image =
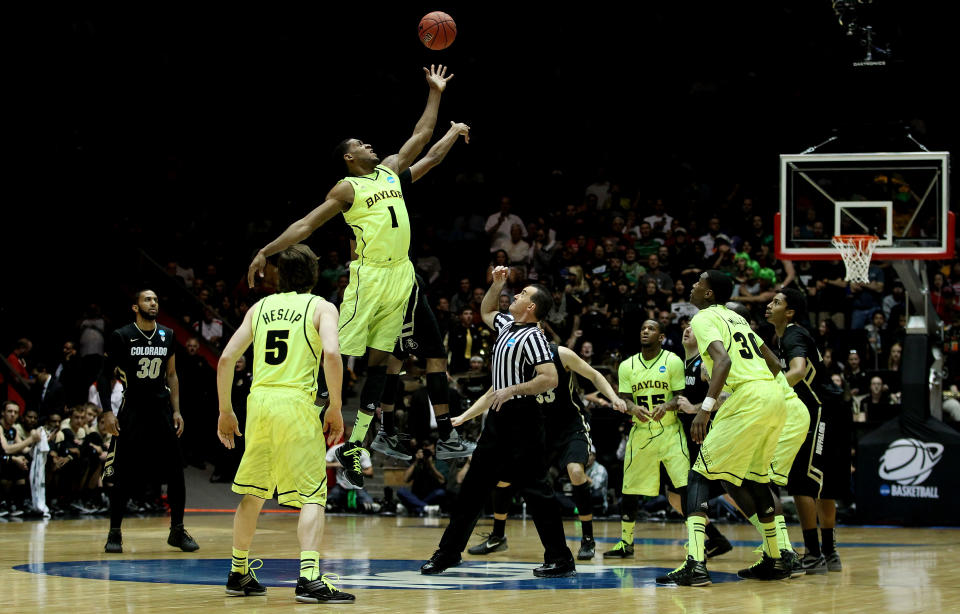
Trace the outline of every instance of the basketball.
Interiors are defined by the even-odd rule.
[[[453,42],[457,33],[456,25],[453,19],[447,14],[440,11],[434,11],[424,16],[419,23],[418,31],[418,35],[422,43],[428,48],[434,50],[441,50],[450,46]]]

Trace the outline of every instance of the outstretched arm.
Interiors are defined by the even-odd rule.
[[[354,198],[354,190],[352,184],[343,180],[330,190],[325,201],[301,219],[293,223],[277,238],[259,251],[248,268],[247,282],[251,288],[255,286],[255,273],[263,277],[266,262],[266,258],[304,240],[318,228],[338,214],[351,206]]]
[[[431,147],[425,157],[410,166],[411,178],[413,183],[442,161],[460,136],[463,135],[466,143],[469,143],[469,132],[470,128],[465,124],[451,122],[451,127],[445,135]]]
[[[563,365],[573,371],[589,379],[597,389],[601,393],[610,401],[616,411],[625,412],[626,408],[625,401],[619,397],[605,377],[598,371],[588,364],[573,351],[568,348],[562,346],[558,348]]]
[[[432,136],[436,122],[441,94],[454,74],[447,75],[447,67],[440,65],[431,65],[430,69],[424,69],[430,90],[425,110],[416,125],[412,135],[401,148],[399,153],[384,159],[383,164],[398,174],[409,168],[412,163],[420,154]]]
[[[456,427],[461,425],[488,410],[492,402],[494,392],[492,387],[491,387],[464,412],[458,416],[451,419],[451,424]]]

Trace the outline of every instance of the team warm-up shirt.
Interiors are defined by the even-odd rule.
[[[537,395],[536,400],[542,406],[548,440],[553,440],[565,435],[571,435],[577,432],[588,434],[590,429],[589,422],[581,398],[575,374],[564,367],[556,343],[549,343],[549,350],[558,373],[558,387]]]
[[[175,355],[176,343],[172,329],[157,324],[153,331],[141,331],[134,322],[113,331],[106,344],[104,369],[108,375],[117,369],[118,379],[123,386],[124,392],[124,399],[119,412],[123,412],[129,408],[136,412],[141,404],[167,407],[170,395],[166,382],[168,360]],[[109,385],[106,390],[100,390],[102,407],[111,407]]]
[[[670,400],[676,395],[684,391],[685,385],[684,362],[680,357],[668,350],[661,349],[658,355],[651,360],[645,360],[641,352],[622,362],[618,370],[618,391],[622,393],[631,393],[634,403],[649,410]],[[664,428],[678,421],[676,412],[668,411],[659,422]],[[642,423],[638,417],[633,416],[634,424],[650,427],[652,422]]]
[[[754,380],[772,381],[774,378],[768,367],[760,349],[763,344],[762,340],[741,316],[721,305],[714,305],[700,311],[695,315],[690,324],[697,339],[699,351],[708,374],[712,376],[714,364],[706,348],[714,341],[721,341],[731,360],[731,367],[725,383],[725,390],[734,391],[741,385]]]
[[[313,323],[315,311],[323,299],[308,293],[302,294],[289,292],[265,297],[256,305],[252,323],[254,356],[251,392],[264,388],[282,388],[312,396],[316,395],[322,346],[319,334]]]
[[[802,357],[806,359],[806,370],[803,376],[793,387],[799,397],[810,411],[815,411],[820,407],[821,403],[818,392],[824,384],[825,376],[825,371],[822,366],[820,353],[812,336],[802,325],[790,324],[786,329],[783,336],[779,341],[778,345],[781,368],[785,371],[789,368],[790,361],[795,358]]]
[[[356,240],[356,252],[360,263],[389,263],[407,260],[410,243],[410,225],[400,180],[397,174],[385,166],[379,164],[370,175],[345,177],[342,181],[350,182],[354,189],[355,195],[351,208],[343,212],[344,220],[353,230]]]
[[[546,335],[537,327],[536,323],[518,324],[512,315],[497,313],[494,319],[494,326],[498,333],[492,352],[492,373],[494,391],[530,381],[535,377],[535,366],[553,361]],[[519,395],[513,395],[513,399],[524,398]]]

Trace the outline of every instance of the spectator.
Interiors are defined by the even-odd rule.
[[[28,455],[33,445],[39,441],[39,431],[33,431],[26,439],[20,436],[16,427],[16,422],[22,408],[15,400],[8,400],[3,405],[3,411],[0,417],[0,443],[2,447],[3,455],[0,461],[0,511],[12,516],[19,516],[32,509],[27,481],[29,466]]]
[[[902,345],[896,341],[890,346],[887,363],[887,369],[891,371],[899,372],[901,368],[902,352]]]
[[[844,370],[844,379],[850,387],[851,394],[855,396],[866,393],[868,389],[869,381],[867,375],[862,369],[861,358],[857,350],[851,349],[848,354],[846,367]]]
[[[527,268],[530,263],[531,253],[530,255],[531,245],[523,239],[523,230],[520,224],[513,224],[510,228],[510,239],[504,249],[507,255],[511,267],[516,267],[524,270],[524,275]]]
[[[451,312],[449,299],[443,296],[437,298],[433,311],[442,339],[449,333],[454,318]]]
[[[653,201],[653,213],[642,220],[651,226],[652,231],[655,236],[662,236],[670,229],[673,222],[673,217],[665,213],[665,204],[663,199],[658,198]]]
[[[111,379],[111,406],[114,413],[118,412],[123,402],[124,387],[114,373]],[[87,402],[94,405],[102,410],[99,392],[97,388],[98,382],[93,382],[88,389]]]
[[[671,295],[673,291],[673,281],[668,273],[661,269],[659,257],[657,254],[649,254],[647,261],[647,269],[646,274],[641,281],[646,285],[651,281],[655,281],[657,291],[667,297]]]
[[[515,223],[521,227],[521,236],[527,236],[526,228],[521,218],[511,212],[512,208],[512,203],[510,197],[502,196],[500,202],[500,208],[499,212],[493,214],[488,217],[485,226],[485,230],[490,240],[490,251],[495,252],[498,250],[506,248],[510,241],[510,230]]]
[[[905,304],[904,286],[900,280],[895,280],[891,287],[891,292],[882,299],[881,304],[884,316],[888,323],[891,319],[891,314],[893,309],[898,306],[902,309]]]
[[[436,515],[446,500],[446,490],[444,486],[446,482],[447,463],[435,459],[435,443],[429,440],[424,442],[416,452],[413,460],[403,475],[404,487],[398,489],[397,496],[410,514],[415,516]]]
[[[433,286],[441,276],[442,266],[440,259],[435,255],[429,242],[423,242],[420,247],[419,253],[416,260],[416,270],[424,279],[428,286]]]
[[[216,318],[213,309],[209,307],[205,307],[202,320],[193,324],[194,331],[204,338],[208,342],[215,347],[219,346],[224,333],[224,328],[222,320]]]
[[[605,467],[596,461],[596,449],[591,445],[591,449],[585,469],[586,469],[587,482],[590,484],[591,498],[594,503],[594,513],[599,508],[599,514],[606,514],[608,509],[608,473]]]
[[[521,273],[526,273],[515,267],[510,266],[509,257],[504,249],[498,249],[493,254],[493,258],[487,269],[486,274],[487,283],[491,283],[493,278],[492,273],[493,269],[498,266],[506,266],[510,267],[507,283],[509,287],[515,286],[519,283],[522,283],[521,277]]]
[[[461,313],[463,309],[471,304],[472,299],[471,282],[469,277],[462,277],[459,282],[458,290],[450,300],[450,311],[457,314]]]
[[[19,375],[28,385],[33,381],[27,368],[26,358],[32,349],[33,345],[29,339],[21,338],[16,343],[11,353],[7,358],[7,361],[14,372]],[[19,407],[24,407],[26,403],[22,396],[17,391],[12,382],[9,382],[7,390],[7,398],[16,402]]]
[[[82,368],[75,344],[69,340],[63,344],[63,358],[55,370],[53,376],[63,388],[67,405],[74,405],[83,401],[86,397],[86,387],[82,377]]]
[[[55,379],[44,364],[38,363],[33,371],[35,380],[33,406],[37,407],[41,415],[45,416],[52,412],[60,413],[66,408],[66,396],[63,388],[59,381]]]
[[[83,376],[82,380],[84,389],[95,381],[100,372],[103,359],[106,323],[97,304],[91,304],[87,308],[79,325],[80,333],[79,337],[78,352],[80,356]]]
[[[708,232],[699,237],[699,241],[703,244],[705,250],[704,254],[708,257],[713,256],[715,252],[715,240],[718,234],[720,234],[720,219],[717,217],[711,217],[708,223]]]
[[[449,365],[451,373],[461,373],[469,370],[471,357],[478,353],[483,347],[483,338],[480,328],[475,324],[474,311],[469,307],[462,310],[458,319],[458,323],[452,329],[448,335],[447,342],[447,348],[449,356]]]
[[[40,417],[36,409],[26,409],[22,414],[15,427],[21,440],[25,440],[29,438],[30,434],[39,426],[40,421]]]
[[[328,250],[327,257],[319,276],[323,283],[323,290],[326,292],[332,291],[336,286],[338,278],[342,275],[348,275],[348,268],[341,262],[338,250]]]
[[[656,254],[664,241],[655,237],[652,232],[652,226],[645,221],[640,223],[640,237],[635,241],[633,246],[636,251],[638,258],[642,258],[651,255]]]
[[[622,267],[623,272],[627,280],[631,286],[635,287],[639,284],[641,279],[645,276],[647,271],[640,263],[637,258],[637,251],[631,247],[625,251]]]
[[[851,313],[850,330],[859,330],[863,328],[876,310],[881,308],[881,293],[883,289],[883,273],[879,266],[871,264],[868,271],[868,283],[850,282],[851,302],[852,309]]]
[[[860,409],[858,421],[865,422],[870,426],[875,427],[899,415],[899,405],[894,405],[890,392],[880,376],[875,376],[870,379],[868,394],[860,402]]]

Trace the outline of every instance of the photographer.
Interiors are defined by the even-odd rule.
[[[398,489],[397,496],[408,510],[410,514],[418,516],[439,511],[439,507],[446,497],[445,482],[446,463],[439,461],[439,469],[435,460],[435,443],[431,440],[426,440],[417,451],[412,462],[403,475],[405,487]]]

